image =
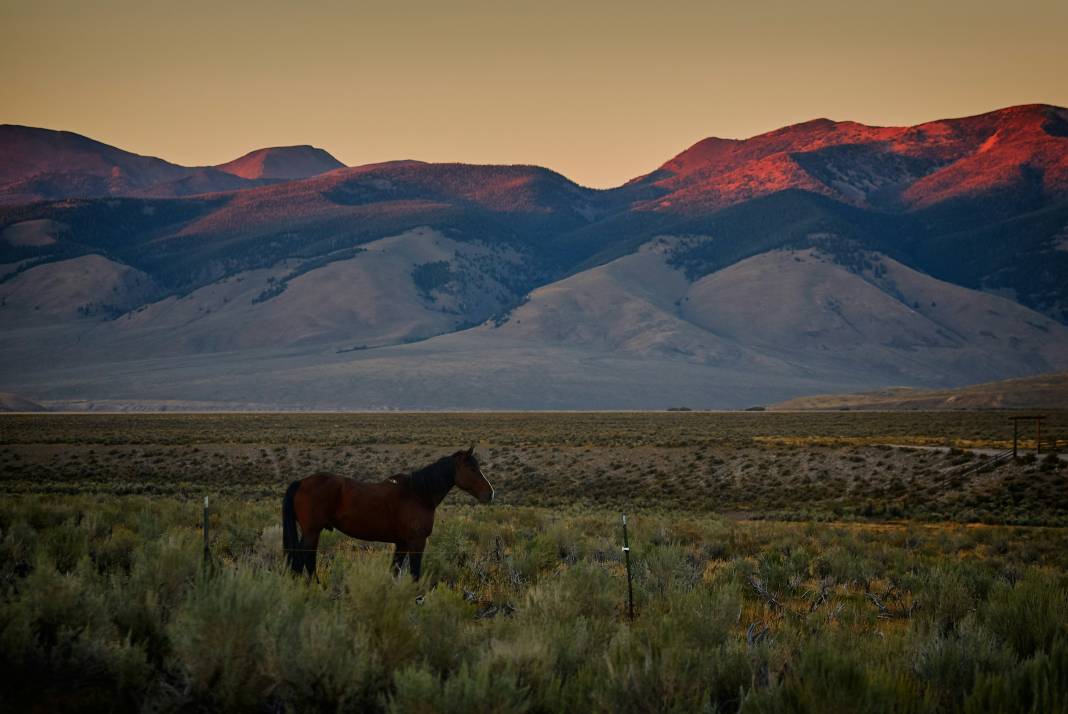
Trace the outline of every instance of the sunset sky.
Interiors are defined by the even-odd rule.
[[[648,171],[704,136],[743,137],[820,116],[879,124],[908,124],[1034,101],[1068,106],[1068,2],[802,2],[587,2],[544,0],[533,2],[209,2],[0,0],[0,121],[75,131],[129,150],[191,165],[221,163],[257,147],[309,143],[324,148],[349,165],[404,158],[482,163],[534,163],[550,167],[585,185],[609,187]]]

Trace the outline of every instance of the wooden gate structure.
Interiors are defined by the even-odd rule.
[[[1028,415],[1024,416],[1013,416],[1009,418],[1013,423],[1013,441],[1012,454],[1014,459],[1017,458],[1018,452],[1019,427],[1020,421],[1026,421],[1035,423],[1036,427],[1036,455],[1041,454],[1041,429],[1043,420],[1046,418],[1045,415]]]

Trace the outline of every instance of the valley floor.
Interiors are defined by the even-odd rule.
[[[863,413],[759,413],[630,413],[362,414],[171,414],[9,415],[0,418],[0,482],[7,493],[98,493],[199,498],[206,494],[243,498],[276,498],[290,481],[323,470],[372,481],[415,469],[472,442],[478,442],[481,458],[502,502],[509,505],[683,511],[711,513],[742,512],[787,519],[915,519],[1051,525],[1068,524],[1068,463],[1052,455],[1034,456],[1033,434],[1024,432],[1019,461],[992,465],[990,451],[1011,446],[1012,427],[1006,412]],[[1045,428],[1045,447],[1068,436],[1068,413],[1053,412]],[[448,503],[463,503],[463,494],[452,494]]]
[[[967,448],[1003,447],[1010,430],[1004,413],[775,413],[0,415],[0,625],[0,701],[18,710],[79,711],[415,711],[1068,712],[1068,511],[1068,470],[1060,459],[1027,459],[988,470]],[[324,533],[318,580],[294,579],[282,559],[279,500],[288,481],[322,469],[374,480],[419,466],[474,441],[501,503],[479,507],[463,492],[452,493],[441,508],[418,584],[389,575],[389,547]],[[635,618],[628,617],[626,565],[621,550],[620,510],[628,511]],[[209,562],[203,561],[202,496],[210,495]]]

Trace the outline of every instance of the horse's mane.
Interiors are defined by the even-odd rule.
[[[413,472],[407,476],[408,483],[417,493],[430,497],[439,502],[455,484],[455,469],[452,456],[446,456],[427,466]]]

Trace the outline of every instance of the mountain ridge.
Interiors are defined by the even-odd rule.
[[[645,175],[612,189],[590,189],[542,166],[396,161],[345,168],[309,145],[257,150],[216,168],[165,167],[123,151],[119,177],[55,172],[28,178],[0,211],[0,389],[47,400],[114,399],[118,375],[171,374],[174,380],[151,398],[170,403],[197,383],[209,386],[196,401],[210,400],[300,406],[292,395],[304,388],[324,408],[352,408],[394,402],[410,408],[439,405],[524,408],[523,395],[543,407],[659,408],[657,386],[681,404],[690,381],[709,391],[703,407],[748,405],[830,388],[857,391],[893,383],[935,388],[1068,367],[1068,111],[1046,105],[1028,105],[902,128],[817,119],[745,139],[703,139]],[[274,393],[232,375],[243,358],[280,379]],[[493,364],[496,396],[459,393]],[[422,405],[410,386],[432,372],[454,386],[429,389]],[[33,187],[87,193],[54,201],[27,200]],[[550,372],[567,393],[535,394]],[[80,162],[101,174],[98,141]]]
[[[1068,110],[1051,105],[1035,104],[1014,106],[967,117],[928,122],[910,127],[871,126],[849,121],[811,120],[738,141],[710,137],[697,142],[652,172],[628,183],[656,186],[665,193],[644,205],[647,210],[687,211],[699,207],[719,208],[787,188],[802,188],[852,203],[907,209],[921,207],[960,195],[962,187],[974,191],[992,190],[1012,181],[1011,168],[1036,162],[1049,174],[1050,189],[1057,195],[1068,195],[1068,161],[1064,158],[1068,140]],[[850,185],[848,176],[835,176],[835,161],[843,147],[852,147],[853,154],[866,150],[865,158],[873,163],[867,175],[851,177],[862,186]],[[961,161],[976,163],[971,172],[984,180],[960,185],[960,168],[952,168]],[[1005,140],[990,142],[1004,130]],[[897,182],[908,186],[895,192]],[[878,194],[885,188],[889,195]]]
[[[309,146],[261,148],[218,166],[181,166],[156,157],[139,155],[73,132],[2,123],[0,133],[0,202],[9,204],[35,201],[108,196],[181,197],[254,188],[268,182],[306,178],[344,166],[324,150]]]

